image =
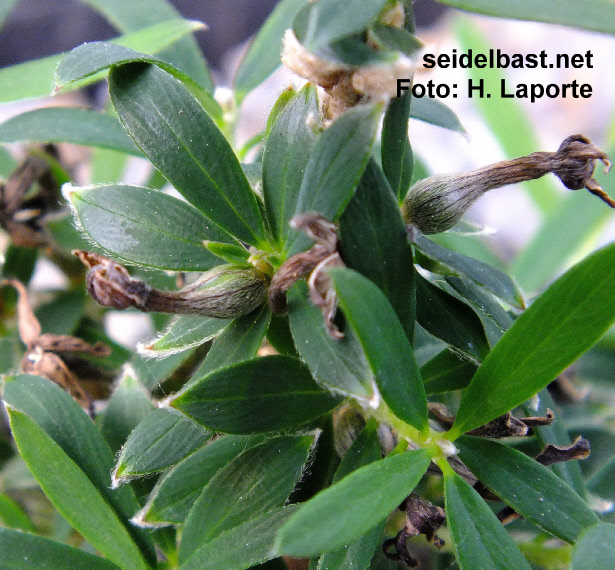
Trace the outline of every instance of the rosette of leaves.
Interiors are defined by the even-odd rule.
[[[16,568],[38,567],[42,559],[24,559],[24,553],[39,553],[49,568],[219,568],[290,567],[301,559],[312,568],[394,568],[415,562],[412,535],[425,534],[432,543],[420,557],[426,563],[450,565],[453,556],[460,568],[521,568],[570,560],[574,544],[573,568],[598,567],[612,560],[613,528],[588,507],[585,481],[575,460],[550,466],[532,458],[550,444],[567,450],[571,443],[558,412],[553,423],[547,385],[597,342],[615,320],[615,245],[607,246],[579,262],[527,307],[514,281],[500,270],[418,235],[411,243],[399,208],[416,174],[407,129],[410,114],[459,132],[459,120],[440,104],[413,105],[408,97],[387,103],[362,101],[324,128],[319,121],[318,91],[312,85],[285,91],[274,105],[265,131],[245,147],[234,149],[234,109],[221,107],[212,96],[209,73],[188,41],[154,57],[110,42],[86,44],[67,54],[56,71],[57,87],[67,89],[108,72],[111,103],[117,116],[64,109],[64,130],[43,114],[21,118],[44,126],[33,137],[67,140],[146,157],[183,199],[149,188],[115,182],[65,190],[81,229],[99,251],[139,271],[204,272],[226,263],[275,273],[287,261],[311,248],[311,241],[288,224],[296,216],[312,212],[336,224],[339,253],[345,265],[327,272],[339,306],[335,321],[342,338],[333,339],[301,279],[287,291],[287,315],[273,315],[267,305],[232,319],[180,315],[141,350],[157,358],[126,369],[96,426],[60,388],[37,376],[18,374],[5,378],[3,394],[17,450],[54,507],[104,559],[32,533],[0,529],[2,555]],[[248,51],[234,82],[237,103],[277,67],[282,33],[291,26],[306,49],[349,67],[385,62],[408,47],[412,37],[412,3],[281,0]],[[521,521],[511,534],[484,500],[496,501]],[[155,408],[151,393],[165,380],[176,390]],[[403,10],[405,26],[397,27],[380,20],[390,10]],[[158,19],[170,18],[166,2],[151,2]],[[10,510],[28,520],[16,504],[1,502],[3,519]],[[257,356],[265,338],[278,354]],[[259,149],[253,163],[242,162],[252,145]],[[126,9],[113,3],[115,21],[123,21]],[[591,476],[597,493],[608,477]],[[529,433],[524,441],[493,438]],[[520,421],[507,414],[519,406],[522,410]],[[197,354],[179,366],[176,356]],[[457,411],[450,418],[435,403]],[[85,135],[96,125],[98,140]],[[406,522],[395,509],[406,508]],[[374,143],[380,134],[380,155]]]

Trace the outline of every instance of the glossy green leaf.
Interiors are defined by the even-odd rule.
[[[400,98],[391,99],[384,117],[381,139],[381,155],[382,169],[396,198],[398,203],[402,202],[410,186],[412,175],[414,159],[408,136],[408,119],[411,106],[411,93],[407,92]]]
[[[473,362],[462,358],[454,352],[448,349],[441,352],[422,366],[420,370],[423,379],[426,394],[429,395],[461,389],[467,387],[476,371],[477,367]]]
[[[231,238],[201,214],[197,209],[182,201],[159,191],[125,185],[105,185],[80,188],[65,187],[66,194],[75,210],[80,223],[89,237],[104,249],[112,252],[125,261],[168,270],[206,270],[220,264],[220,260],[203,246],[203,240],[227,241]]]
[[[351,198],[354,191],[368,162],[370,150],[374,141],[382,107],[380,104],[359,105],[347,111],[322,133],[310,154],[298,197],[295,215],[307,212],[321,213],[329,221],[336,221]],[[297,253],[309,246],[310,242],[306,235],[293,232],[288,237],[286,248],[289,254]]]
[[[320,4],[316,5],[315,3],[310,6],[305,36],[302,41],[308,50],[313,51],[325,46],[335,41],[362,31],[375,21],[386,5],[386,0],[372,0],[368,2],[364,0],[320,0]]]
[[[265,231],[255,196],[228,141],[202,107],[175,78],[156,66],[134,63],[113,68],[109,76],[111,98],[123,124],[137,145],[185,198],[226,231],[257,247],[264,245]]]
[[[384,24],[377,22],[371,26],[371,36],[376,44],[383,49],[387,49],[403,53],[407,55],[412,56],[423,47],[423,43],[412,33],[405,29],[398,28],[394,26]],[[409,117],[407,111],[405,117]]]
[[[237,97],[241,101],[245,95],[260,84],[281,64],[280,55],[282,48],[282,39],[285,32],[290,27],[298,11],[306,5],[308,0],[281,0],[275,7],[252,41],[250,46],[242,59],[234,79],[234,86]]]
[[[64,54],[58,54],[3,68],[0,72],[0,81],[3,85],[3,89],[0,95],[0,103],[14,100],[48,96],[53,91],[55,72],[57,67]],[[184,20],[175,20],[155,24],[150,28],[144,29],[118,37],[109,43],[120,45],[136,50],[149,53],[156,53],[173,43],[194,28],[195,23]],[[84,83],[74,84],[74,88],[81,87]],[[99,78],[92,78],[93,82]]]
[[[406,227],[401,215],[397,202],[382,171],[372,159],[367,166],[352,198],[340,219],[339,232],[342,245],[343,259],[347,266],[362,274],[376,284],[386,296],[393,307],[408,337],[412,343],[415,321],[415,289],[412,251],[406,235]]]
[[[128,137],[116,118],[106,114],[80,108],[47,107],[27,112],[11,118],[0,125],[0,143],[25,142],[67,142],[75,144],[111,149],[133,155],[141,156],[141,152],[137,149],[132,140]]]
[[[278,534],[275,549],[277,553],[297,557],[312,556],[340,548],[358,539],[385,519],[414,488],[421,478],[430,462],[430,455],[424,449],[397,454],[358,469],[302,505],[298,512],[291,517]]]
[[[148,415],[131,433],[122,450],[112,475],[115,487],[133,478],[150,474],[159,471],[175,464],[198,448],[212,437],[212,433],[183,415],[161,408]]]
[[[290,327],[297,350],[310,369],[315,380],[322,386],[334,392],[351,396],[367,404],[374,394],[373,374],[366,360],[360,342],[352,329],[347,323],[342,327],[343,339],[332,339],[325,329],[322,313],[309,299],[306,282],[299,282],[290,289],[288,296]]]
[[[427,404],[420,372],[410,344],[401,324],[389,302],[379,288],[365,277],[349,269],[334,269],[329,272],[337,292],[339,305],[361,343],[382,398],[397,417],[420,430],[425,429],[427,425]]]
[[[271,312],[266,304],[249,314],[233,320],[214,341],[202,365],[194,375],[191,383],[208,373],[221,368],[254,358],[257,354],[267,330],[271,316]]]
[[[490,350],[484,328],[478,316],[469,306],[438,287],[417,274],[417,287],[416,291],[417,305],[417,321],[426,331],[475,359],[480,361],[484,359]]]
[[[338,550],[325,553],[321,556],[317,566],[317,570],[364,570],[368,567],[382,535],[384,522],[368,532],[358,540],[346,545]],[[377,430],[377,423],[372,421],[362,430],[348,450],[334,476],[333,484],[357,469],[379,460],[381,456],[380,445]]]
[[[249,448],[262,442],[263,436],[239,436],[228,435],[212,440],[181,461],[159,480],[150,495],[146,504],[136,517],[140,525],[155,526],[167,524],[179,524],[184,522],[192,507],[204,488],[215,474],[238,455]]]
[[[141,421],[154,411],[154,406],[147,391],[137,378],[135,371],[128,367],[124,372],[117,386],[108,401],[99,424],[100,430],[112,450],[115,454],[119,452],[131,433]]]
[[[247,519],[260,515],[284,504],[303,472],[311,448],[315,441],[315,435],[304,436],[279,436],[246,450],[221,469],[211,480],[195,503],[186,521],[183,532],[179,553],[180,563],[188,560],[196,550],[225,531],[241,524]]]
[[[289,222],[296,210],[297,202],[306,166],[317,139],[317,134],[308,122],[309,117],[318,117],[318,104],[315,86],[308,84],[286,104],[273,125],[268,137],[263,156],[263,189],[265,204],[273,235],[282,244],[290,231]]]
[[[231,323],[233,319],[221,319],[210,317],[187,315],[181,315],[174,318],[160,336],[151,341],[144,342],[139,345],[139,352],[144,355],[161,357],[181,352],[200,345],[216,337]]]
[[[275,537],[279,529],[297,509],[299,505],[289,505],[277,508],[249,520],[224,532],[202,546],[187,560],[180,566],[181,570],[218,570],[222,568],[230,570],[245,570],[275,557],[272,553]],[[241,543],[247,537],[251,538],[241,549],[237,549],[237,544]]]
[[[0,527],[10,528],[30,532],[34,532],[35,528],[32,522],[20,504],[15,501],[9,496],[3,493],[0,493]]]
[[[527,155],[540,149],[534,129],[525,110],[517,99],[496,97],[488,98],[475,97],[474,101],[507,156],[513,158]],[[542,213],[546,213],[554,209],[562,198],[547,176],[521,185]],[[474,53],[487,54],[492,47],[485,41],[485,37],[468,18],[458,18],[456,27],[457,35],[464,52],[471,48]],[[485,92],[499,93],[501,81],[506,75],[501,69],[495,68],[472,68],[467,71],[476,86],[483,79]],[[556,6],[547,0],[551,5],[550,11],[554,14],[560,11],[560,4]],[[534,6],[546,0],[539,0]]]
[[[35,570],[65,570],[69,568],[73,570],[119,570],[119,566],[108,560],[58,542],[37,535],[10,529],[0,528],[0,552],[2,552],[2,567],[7,569],[24,570],[30,569]]]
[[[505,528],[477,492],[457,474],[446,474],[444,484],[446,514],[449,528],[458,563],[461,570],[491,569],[506,570],[530,570],[530,566]]]
[[[442,3],[465,10],[498,17],[543,22],[557,24],[606,33],[615,34],[615,16],[611,0],[580,0],[573,3],[563,4],[554,0],[523,0],[511,3],[505,0],[438,0]]]
[[[166,20],[179,17],[179,13],[168,0],[133,0],[128,3],[122,0],[82,0],[104,15],[114,27],[125,32],[139,31],[146,26],[159,24],[163,25]],[[214,87],[212,78],[206,62],[200,49],[194,37],[185,37],[167,48],[160,53],[161,57],[175,65],[192,77],[204,89],[213,93]],[[149,51],[139,48],[133,48],[143,51]]]
[[[413,240],[417,248],[435,265],[424,268],[436,273],[442,272],[446,275],[460,275],[465,276],[510,305],[521,309],[525,308],[523,297],[515,282],[504,272],[490,265],[440,245],[417,233]]]
[[[452,432],[455,436],[480,426],[520,404],[542,389],[562,371],[593,345],[615,321],[615,292],[611,286],[615,275],[615,244],[611,244],[593,254],[575,266],[559,279],[524,312],[502,338],[479,369],[463,396]]]
[[[604,568],[608,568],[612,565],[615,554],[615,525],[608,523],[601,523],[587,530],[581,537],[575,548],[571,566],[571,570],[595,570]]]
[[[295,359],[284,356],[270,356],[247,361],[214,371],[168,400],[167,404],[184,413],[208,428],[226,433],[245,434],[274,431],[296,427],[319,416],[335,407],[341,401],[320,388],[312,379],[307,367]]]
[[[210,241],[203,244],[212,254],[228,263],[250,266],[251,265],[248,259],[250,255],[249,251],[245,248],[239,245],[224,243]]]
[[[463,135],[468,134],[454,111],[437,99],[426,97],[420,98],[413,98],[409,114],[410,118],[415,119],[459,133]]]
[[[139,507],[131,488],[111,489],[110,473],[114,463],[113,453],[91,420],[71,397],[55,384],[43,378],[30,375],[19,375],[5,379],[3,398],[6,405],[16,412],[22,414],[30,432],[41,431],[42,436],[35,439],[51,454],[59,456],[62,465],[71,464],[67,468],[71,473],[80,472],[77,476],[79,480],[86,478],[87,482],[112,511],[114,517],[119,517],[134,542],[138,544],[150,561],[154,556],[153,544],[145,533],[130,524],[129,520]],[[70,495],[65,495],[58,490],[56,499],[50,499],[58,509],[67,501],[66,509],[75,509]],[[34,455],[35,467],[32,471],[38,481],[45,476],[45,462]],[[48,438],[51,444],[44,443]],[[28,448],[35,454],[34,448]],[[77,498],[87,502],[86,498]]]
[[[463,436],[454,442],[460,450],[459,456],[472,472],[487,487],[522,516],[541,528],[570,543],[574,543],[585,529],[599,522],[597,515],[592,511],[585,501],[549,469],[521,452],[494,441]]]
[[[172,384],[175,375],[182,370],[192,370],[202,359],[207,350],[207,346],[201,347],[197,346],[177,353],[172,353],[160,356],[154,360],[148,355],[134,354],[130,362],[138,375],[141,383],[151,392],[166,393],[168,381]]]
[[[21,455],[46,495],[66,520],[89,542],[109,559],[126,569],[145,569],[149,568],[137,546],[116,513],[83,471],[78,467],[52,438],[27,415],[8,406],[9,416],[14,439]]]

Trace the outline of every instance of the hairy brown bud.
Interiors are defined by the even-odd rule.
[[[233,318],[247,314],[265,302],[267,289],[267,278],[255,268],[229,264],[219,266],[205,273],[195,282],[177,291],[165,291],[153,288],[141,280],[130,276],[126,268],[110,259],[95,253],[76,250],[74,252],[89,269],[86,279],[87,291],[101,305],[118,309],[133,307],[145,312],[158,312],[178,314],[196,314],[219,318]]]
[[[564,140],[555,153],[537,152],[524,157],[500,162],[475,170],[463,173],[432,176],[418,182],[410,188],[402,207],[402,213],[405,221],[425,234],[433,234],[443,232],[454,226],[465,213],[472,203],[487,191],[504,186],[538,178],[551,172],[558,176],[567,188],[574,190],[585,188],[615,209],[615,202],[601,188],[593,176],[596,160],[601,160],[605,165],[605,172],[609,170],[611,163],[607,155],[598,149],[584,135],[572,135]]]

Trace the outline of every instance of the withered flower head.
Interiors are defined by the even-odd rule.
[[[611,163],[607,155],[598,149],[584,135],[572,135],[564,140],[556,152],[537,152],[524,157],[500,162],[475,170],[463,173],[432,176],[418,182],[410,188],[402,207],[402,212],[405,222],[426,234],[433,234],[446,231],[455,225],[475,200],[490,190],[504,186],[538,178],[551,172],[558,176],[567,188],[574,190],[585,188],[615,209],[615,202],[601,188],[593,176],[596,160],[601,160],[605,165],[605,172],[610,169]]]
[[[219,318],[233,318],[247,314],[265,302],[267,291],[267,277],[254,267],[239,266],[230,264],[222,265],[204,273],[197,281],[177,291],[164,291],[151,287],[141,280],[130,276],[126,268],[110,259],[97,253],[75,250],[74,252],[89,269],[86,278],[86,285],[89,293],[101,305],[117,309],[133,307],[144,312],[159,312],[177,314],[195,314]]]

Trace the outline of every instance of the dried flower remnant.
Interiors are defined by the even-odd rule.
[[[6,280],[1,283],[14,287],[19,293],[17,308],[19,334],[27,349],[21,363],[22,372],[38,375],[49,379],[63,388],[84,408],[93,416],[92,398],[81,386],[77,377],[70,369],[65,362],[66,356],[70,354],[81,354],[101,357],[108,356],[111,352],[110,348],[101,342],[92,345],[77,337],[66,335],[42,334],[41,326],[32,309],[26,289],[20,281],[14,280]]]
[[[593,177],[596,161],[600,159],[605,165],[605,172],[609,171],[611,164],[609,157],[597,148],[584,135],[572,135],[565,139],[556,152],[536,152],[527,156],[500,162],[475,170],[463,173],[432,176],[418,182],[410,188],[402,207],[402,212],[405,222],[425,234],[433,234],[443,232],[453,227],[468,209],[470,205],[487,191],[507,185],[539,178],[549,173],[553,173],[571,190],[587,189],[615,209],[615,201],[606,194]]]
[[[132,307],[144,312],[158,312],[176,314],[188,314],[208,316],[218,318],[233,318],[248,314],[266,301],[267,277],[255,268],[228,264],[219,266],[205,273],[194,282],[177,291],[165,291],[154,288],[139,279],[130,276],[125,267],[102,255],[76,249],[73,253],[90,269],[86,276],[86,286],[89,293],[99,304],[120,310]]]

